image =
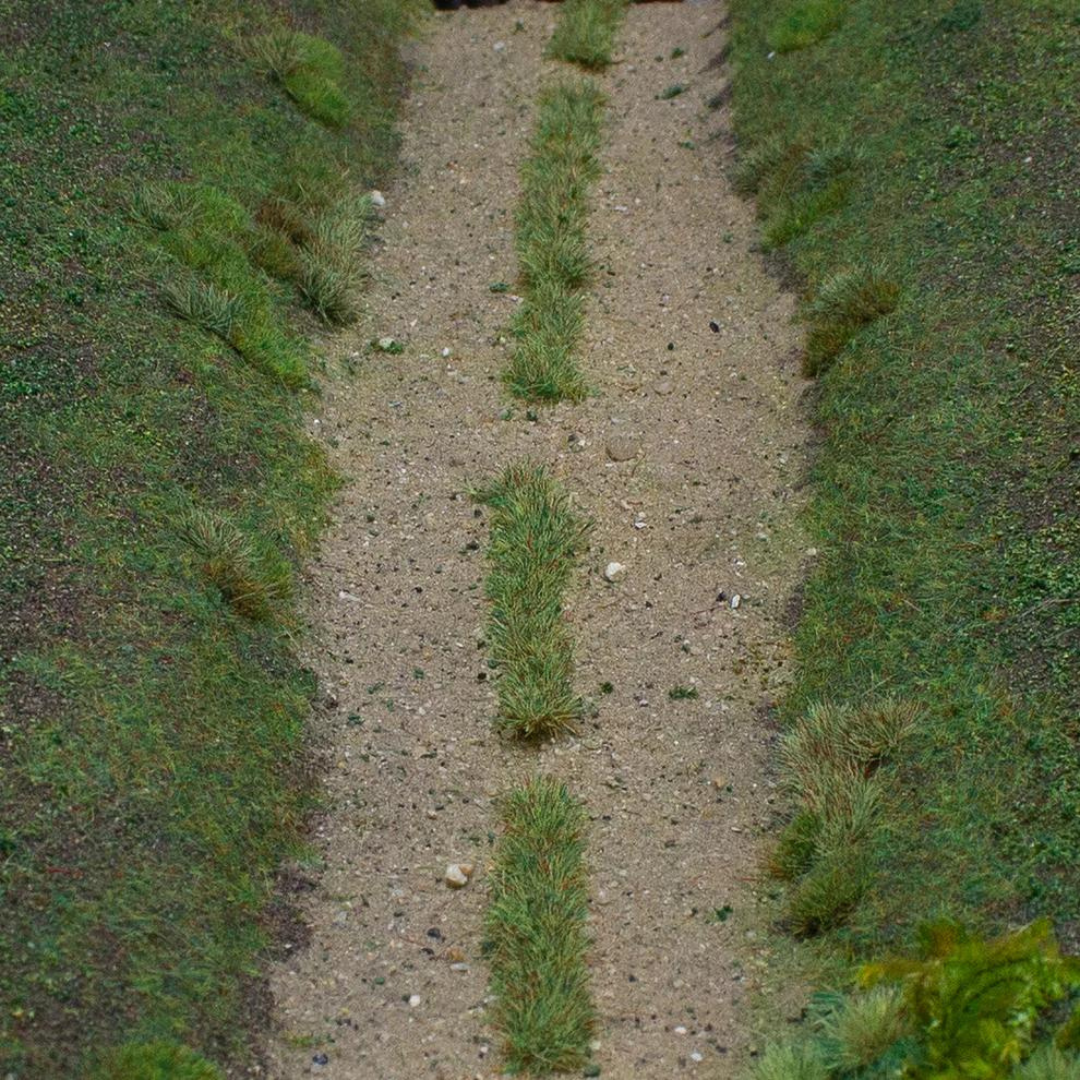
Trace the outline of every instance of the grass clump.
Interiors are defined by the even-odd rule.
[[[573,689],[573,641],[562,612],[563,595],[586,537],[587,527],[570,509],[566,493],[553,482],[544,469],[530,464],[511,467],[495,485],[476,496],[491,509],[489,564],[486,592],[492,604],[488,632],[492,656],[498,670],[499,726],[527,739],[551,736],[571,727],[581,714],[583,702]]]
[[[861,330],[883,316],[894,312],[899,301],[900,287],[876,264],[835,272],[825,280],[811,301],[806,305],[804,316],[809,325],[803,367],[804,374],[813,377],[824,374],[847,345]]]
[[[830,1073],[819,1051],[813,1045],[790,1042],[775,1042],[768,1044],[760,1059],[753,1067],[749,1075],[752,1080],[830,1080]]]
[[[185,1046],[170,1042],[152,1042],[127,1044],[106,1054],[89,1076],[89,1080],[224,1080],[224,1073],[216,1066]]]
[[[584,324],[584,298],[581,291],[592,271],[586,233],[589,190],[599,175],[599,152],[604,97],[592,81],[560,83],[542,94],[531,155],[522,170],[522,199],[518,210],[516,243],[524,296],[512,326],[518,343],[504,379],[513,394],[532,402],[581,401],[588,388],[574,355]]]
[[[600,70],[611,64],[615,38],[624,16],[628,0],[564,0],[557,25],[546,51],[547,57],[578,64],[589,70]]]
[[[266,242],[259,239],[249,214],[237,200],[212,185],[176,183],[146,186],[132,202],[131,211],[136,220],[154,229],[153,239],[175,268],[163,291],[167,303],[174,313],[222,339],[259,370],[293,389],[308,385],[306,347],[288,327],[270,279],[251,256],[252,249]]]
[[[809,48],[823,40],[840,27],[845,14],[845,0],[799,0],[774,23],[768,37],[771,47],[777,52],[783,54]]]
[[[368,196],[352,202],[335,204],[318,215],[308,239],[301,250],[298,283],[300,291],[312,309],[329,323],[343,325],[353,321],[359,313],[359,299],[361,287],[367,276],[362,259],[372,207]]]
[[[793,932],[804,937],[840,925],[858,904],[873,876],[873,850],[887,806],[886,765],[896,757],[918,718],[919,710],[909,703],[887,700],[858,709],[827,704],[812,705],[785,735],[780,748],[785,788],[796,802],[797,810],[783,832],[769,862],[774,875],[792,883],[787,899],[788,919]]]
[[[251,619],[267,619],[273,616],[280,604],[290,598],[292,593],[292,575],[289,565],[268,545],[261,545],[226,517],[200,508],[191,510],[182,517],[177,533],[196,556],[202,572],[239,614]]]
[[[305,114],[331,128],[340,129],[350,122],[352,115],[350,99],[342,84],[345,67],[344,57],[341,50],[325,39],[288,28],[277,28],[252,39],[248,51],[258,70],[276,80]]]
[[[505,1060],[509,1072],[541,1075],[556,1071],[579,1070],[587,1064],[595,1017],[586,962],[588,902],[587,876],[583,861],[585,812],[564,786],[548,778],[538,778],[508,795],[502,806],[503,834],[496,849],[491,886],[491,902],[485,919],[486,949],[491,969],[492,1013],[503,1039]]]

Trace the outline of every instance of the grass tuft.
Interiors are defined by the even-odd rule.
[[[129,1043],[106,1054],[89,1076],[89,1080],[224,1080],[224,1073],[216,1066],[185,1046],[170,1042]]]
[[[579,803],[558,782],[540,777],[509,794],[502,806],[503,835],[497,847],[492,875],[492,897],[485,921],[486,945],[491,969],[492,1015],[502,1036],[508,1072],[537,1074],[580,1069],[587,1064],[595,1019],[586,964],[588,903],[587,877],[583,863],[585,814]]]
[[[184,515],[177,530],[181,538],[196,555],[203,573],[220,591],[224,597],[238,613],[248,618],[262,620],[272,617],[279,605],[290,597],[292,592],[292,575],[287,563],[279,556],[275,557],[270,548],[259,544],[223,515],[196,508]]]
[[[193,275],[185,275],[163,285],[163,292],[168,305],[178,316],[229,342],[243,316],[243,299]]]
[[[792,882],[787,901],[790,926],[797,935],[812,935],[840,924],[854,910],[872,879],[872,851],[886,811],[886,767],[912,732],[921,712],[911,703],[886,698],[858,710],[826,703],[810,706],[782,739],[781,754],[783,784],[798,806],[768,861],[773,876]]]
[[[830,1080],[831,1074],[818,1048],[811,1043],[774,1042],[769,1044],[750,1072],[751,1080]]]
[[[305,114],[331,128],[340,129],[347,125],[352,117],[351,101],[342,84],[345,66],[342,51],[325,39],[286,28],[279,28],[256,37],[249,43],[248,53],[257,70],[277,81]]]
[[[585,544],[588,526],[571,511],[566,494],[541,467],[526,464],[511,467],[497,483],[475,497],[492,509],[486,592],[492,604],[488,633],[492,655],[498,670],[499,726],[527,739],[551,736],[573,726],[583,710],[581,698],[573,691],[573,641],[563,616],[562,601],[577,555]]]
[[[589,190],[600,173],[598,158],[604,97],[592,81],[560,83],[542,94],[531,156],[522,169],[523,197],[518,211],[516,241],[524,298],[513,323],[518,343],[504,379],[513,395],[535,402],[580,401],[587,395],[587,386],[574,354],[584,326],[584,298],[581,292],[592,270],[586,235]]]
[[[1060,1049],[1054,1046],[1047,1045],[1041,1047],[1025,1062],[1013,1074],[1017,1080],[1080,1080],[1080,1056]]]
[[[775,51],[782,54],[789,53],[808,48],[823,40],[841,26],[845,13],[845,0],[803,0],[774,24],[768,38],[770,44]]]
[[[556,28],[548,45],[546,55],[551,58],[578,64],[588,70],[601,70],[611,64],[615,38],[624,16],[628,0],[564,0]]]
[[[300,255],[299,287],[305,299],[316,313],[332,324],[343,325],[352,321],[359,315],[359,294],[367,275],[362,259],[371,213],[370,198],[337,203],[320,214]]]
[[[808,377],[815,377],[825,373],[848,343],[866,326],[895,310],[899,301],[900,289],[881,267],[871,264],[833,273],[823,282],[816,295],[806,306],[804,316],[809,324],[803,370]]]
[[[823,1048],[825,1060],[832,1071],[846,1075],[855,1074],[874,1065],[908,1034],[909,1025],[906,1016],[903,995],[899,987],[882,985],[856,996],[830,995],[828,1007],[820,1011],[815,1020],[818,1040]]]

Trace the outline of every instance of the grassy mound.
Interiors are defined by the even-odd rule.
[[[828,920],[832,940],[857,956],[911,938],[919,921],[944,912],[987,929],[1048,913],[1072,948],[1080,948],[1080,771],[1077,747],[1080,706],[1080,521],[1075,512],[1076,434],[1080,429],[1080,326],[1076,316],[1077,248],[1072,194],[1080,190],[1080,160],[1068,151],[1080,122],[1080,100],[1073,91],[1080,64],[1076,11],[1066,0],[1016,5],[999,0],[845,1],[841,18],[811,46],[776,55],[775,29],[811,7],[786,0],[737,0],[733,5],[734,108],[741,160],[735,180],[756,194],[767,230],[842,178],[844,195],[774,238],[806,289],[807,370],[819,376],[817,415],[824,439],[814,470],[810,526],[823,557],[808,583],[798,639],[800,677],[786,709],[793,724],[821,700],[858,711],[880,691],[924,706],[920,719],[889,763],[889,797],[879,801],[873,842],[863,848],[867,876],[841,918]],[[807,848],[812,822],[796,816],[786,859]]]
[[[306,340],[316,324],[302,304],[335,321],[355,305],[355,276],[346,289],[326,270],[357,273],[357,194],[388,173],[394,153],[393,113],[402,77],[396,46],[420,7],[384,0],[260,2],[53,4],[0,0],[4,60],[0,72],[0,182],[11,210],[0,219],[0,301],[4,360],[0,367],[0,713],[0,756],[5,804],[0,840],[0,883],[6,914],[0,929],[0,1075],[84,1077],[87,1050],[128,1043],[146,1047],[177,1037],[219,1062],[244,1062],[248,1028],[260,1021],[259,961],[270,939],[274,869],[297,850],[308,803],[302,726],[313,684],[292,655],[290,599],[295,564],[316,537],[335,483],[318,448],[302,434],[302,408],[319,360]],[[287,74],[269,79],[253,45],[282,34],[283,18],[296,28],[302,62]],[[146,1075],[217,1075],[191,1056]],[[118,1075],[145,1075],[121,1055]],[[342,224],[343,199],[355,212]]]

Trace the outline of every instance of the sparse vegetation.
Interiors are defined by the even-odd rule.
[[[502,805],[503,834],[498,841],[491,878],[491,900],[485,921],[486,949],[491,970],[492,1015],[502,1035],[506,1066],[511,1073],[544,1074],[583,1068],[588,1061],[594,1018],[586,961],[588,902],[587,878],[583,860],[586,817],[579,803],[558,782],[540,777],[510,794]]]
[[[683,700],[693,700],[699,698],[699,692],[696,687],[676,686],[669,690],[668,695],[669,699],[676,701]]]
[[[336,482],[302,424],[314,323],[299,305],[300,256],[314,243],[323,209],[386,179],[394,157],[393,113],[403,74],[396,46],[423,7],[408,0],[352,0],[327,6],[210,0],[202,4],[37,4],[0,0],[5,36],[0,113],[0,184],[19,211],[0,222],[4,362],[0,367],[0,593],[0,735],[5,802],[0,867],[5,916],[0,928],[0,1076],[67,1078],[217,1078],[216,1068],[156,1041],[171,1037],[240,1074],[250,1064],[249,1030],[261,1021],[250,991],[273,928],[266,916],[276,866],[297,851],[310,801],[302,731],[313,683],[292,652],[291,570],[315,540]],[[281,17],[293,17],[343,51],[340,87],[350,101],[347,129],[314,123],[235,46],[272,31]]]
[[[581,291],[591,270],[586,233],[589,191],[600,173],[597,155],[600,143],[603,97],[593,82],[562,82],[542,94],[531,156],[522,169],[523,194],[517,217],[516,243],[525,300],[513,320],[517,346],[504,379],[514,395],[535,402],[578,401],[585,396],[588,387],[574,355],[584,324],[584,297]]]
[[[552,58],[578,64],[586,69],[599,70],[611,65],[616,35],[624,17],[628,0],[564,0],[555,31],[548,46],[547,55]]]
[[[571,509],[566,495],[540,467],[527,464],[511,467],[493,487],[477,493],[476,498],[491,509],[489,563],[486,593],[492,605],[488,633],[491,651],[498,673],[499,726],[527,739],[546,737],[570,728],[582,713],[582,701],[573,688],[573,641],[563,615],[563,596],[577,557],[584,545],[588,527]]]

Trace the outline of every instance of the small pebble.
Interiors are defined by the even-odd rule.
[[[448,866],[444,876],[444,881],[447,886],[452,889],[459,889],[465,887],[468,883],[471,873],[471,869],[466,873],[465,867],[458,864],[452,864]]]
[[[421,1003],[421,999],[419,995],[414,994],[409,997],[408,1001],[408,1005],[413,1008],[418,1007]]]
[[[604,578],[609,582],[614,583],[623,579],[626,575],[627,570],[626,566],[618,562],[612,562],[608,563],[603,573]]]
[[[370,198],[373,205],[379,208],[385,207],[386,201],[385,197],[378,189],[373,189],[370,193]]]
[[[741,603],[742,598],[739,594],[735,594],[731,597],[730,606],[732,610],[738,609]]]
[[[687,1027],[679,1025],[681,1026],[677,1026],[673,1029],[675,1034],[679,1035],[683,1035],[687,1034]]]

